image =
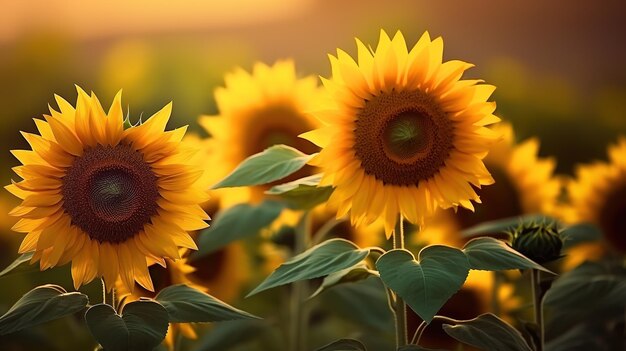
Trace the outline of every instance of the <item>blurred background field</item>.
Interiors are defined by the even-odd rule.
[[[196,122],[200,115],[217,113],[212,91],[223,83],[223,74],[239,66],[249,71],[256,60],[270,63],[283,58],[294,58],[299,74],[329,76],[330,66],[326,55],[339,47],[355,54],[354,36],[375,46],[381,27],[391,33],[401,29],[411,46],[426,29],[434,36],[443,36],[446,45],[444,59],[460,59],[476,64],[469,74],[498,86],[494,98],[498,105],[497,114],[512,123],[520,140],[534,135],[541,139],[540,155],[557,158],[557,173],[572,174],[575,164],[606,158],[606,146],[626,130],[626,3],[617,0],[579,3],[564,0],[545,2],[506,2],[491,0],[476,2],[429,1],[323,0],[271,0],[193,1],[177,2],[158,0],[72,2],[63,0],[33,1],[1,1],[0,33],[0,182],[9,185],[12,175],[10,168],[18,164],[8,150],[28,148],[19,131],[35,132],[33,120],[48,112],[47,104],[54,105],[54,93],[74,102],[76,94],[74,84],[97,93],[106,106],[121,87],[124,91],[124,107],[129,106],[131,119],[149,115],[170,101],[175,101],[170,127],[188,124],[192,131],[206,135]],[[57,333],[50,343],[50,350],[84,350],[93,343],[80,321],[63,320],[25,334],[33,343]],[[68,266],[44,274],[30,273],[0,278],[0,310],[4,310],[34,285],[52,281],[71,287]],[[8,193],[2,193],[0,207],[1,238],[0,267],[7,266],[15,257],[22,235],[9,231],[14,220],[5,215],[16,202]],[[85,290],[99,296],[98,282],[88,285]]]

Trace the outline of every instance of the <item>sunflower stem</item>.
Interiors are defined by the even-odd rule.
[[[423,333],[427,326],[427,323],[424,321],[422,321],[416,330],[410,342],[410,344],[420,345],[419,344],[419,342]]]
[[[393,292],[393,310],[395,319],[396,333],[396,346],[399,347],[407,345],[407,341],[408,337],[407,333],[406,316],[406,304],[402,298]],[[404,236],[404,219],[401,214],[393,232],[393,249],[405,249]]]
[[[102,304],[106,304],[106,287],[105,282],[103,278],[101,278],[102,288]]]
[[[532,294],[534,310],[534,321],[538,328],[539,334],[539,340],[536,346],[536,351],[543,351],[544,339],[543,320],[542,305],[541,282],[540,271],[536,269],[531,269],[531,276]]]
[[[292,290],[290,298],[290,350],[297,351],[306,349],[306,334],[308,323],[308,312],[303,303],[308,293],[308,281],[298,281],[292,284]],[[303,252],[307,249],[310,241],[311,231],[311,223],[310,212],[305,212],[296,229],[293,256]]]
[[[117,312],[116,303],[116,290],[117,289],[113,288],[111,294],[111,305],[116,312]]]

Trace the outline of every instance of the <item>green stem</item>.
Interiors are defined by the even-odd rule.
[[[406,312],[406,304],[402,298],[396,294],[395,295],[393,310],[395,319],[396,333],[396,344],[398,348],[407,344],[408,335],[407,337]],[[401,214],[399,220],[393,232],[393,249],[404,249],[404,227],[403,222],[404,220]]]
[[[416,330],[411,340],[410,344],[420,345],[419,344],[419,340],[420,340],[423,333],[426,328],[427,324],[425,321],[422,321]]]
[[[424,320],[418,327],[415,333],[411,342],[411,344],[419,345],[422,336],[426,329],[429,325]],[[433,317],[433,321],[436,320],[453,324],[457,324],[461,322],[461,321],[451,318],[439,315],[437,315]]]
[[[538,327],[539,333],[539,341],[537,346],[536,351],[543,351],[544,339],[543,321],[541,289],[540,284],[541,280],[540,271],[536,269],[532,269],[531,274],[532,294],[534,310],[534,321]]]
[[[113,288],[111,294],[111,305],[115,311],[117,311],[116,300],[116,290],[117,289]]]
[[[306,333],[308,325],[308,312],[303,303],[308,293],[308,281],[299,281],[292,284],[292,290],[290,298],[290,350],[295,351],[306,350]],[[296,230],[293,256],[305,251],[309,245],[311,233],[311,220],[309,212],[305,212]]]
[[[102,303],[105,304],[106,304],[106,287],[105,282],[103,278],[101,278],[102,288]]]

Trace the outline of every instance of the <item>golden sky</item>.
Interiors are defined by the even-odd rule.
[[[256,24],[290,18],[307,11],[313,0],[184,0],[180,1],[166,0],[97,0],[75,1],[65,0],[21,1],[3,0],[1,5],[2,9],[0,24],[0,42],[10,42],[24,33],[35,30],[52,28],[70,33],[78,39],[87,39],[120,34],[161,32],[235,26],[246,24]]]

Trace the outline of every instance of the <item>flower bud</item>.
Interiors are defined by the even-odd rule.
[[[539,264],[543,264],[552,261],[561,257],[561,251],[563,244],[557,225],[554,223],[533,223],[522,225],[513,231],[512,248]]]

